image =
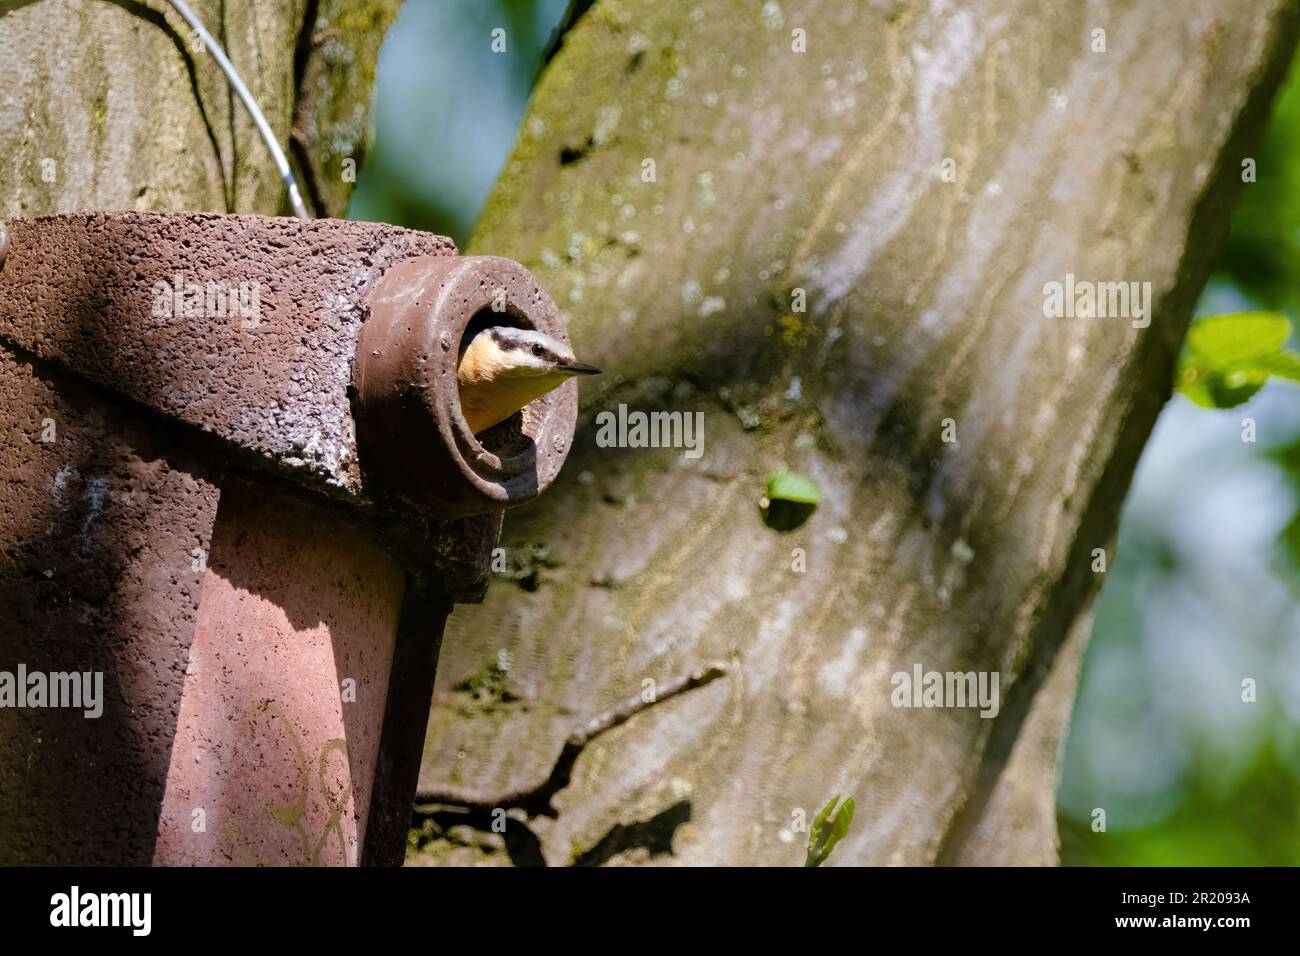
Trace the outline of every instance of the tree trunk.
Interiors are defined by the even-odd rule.
[[[856,797],[857,817],[831,864],[1055,863],[1054,771],[1088,626],[1083,613],[1104,579],[1123,495],[1171,383],[1173,361],[1224,230],[1251,143],[1295,45],[1295,2],[1102,3],[983,0],[863,3],[600,0],[569,35],[545,74],[472,247],[523,261],[567,311],[578,356],[606,370],[585,392],[578,440],[563,476],[545,499],[510,514],[505,543],[518,586],[499,580],[481,607],[460,610],[449,623],[422,773],[423,788],[507,792],[544,778],[569,732],[616,702],[716,658],[733,663],[728,676],[645,713],[591,744],[555,803],[559,817],[530,820],[547,860],[797,865],[803,858],[801,826],[834,794]],[[598,448],[594,414],[618,407],[705,413],[704,457],[692,460],[679,449]],[[923,671],[998,673],[1000,709],[895,707],[893,675]],[[1077,281],[1151,283],[1150,317],[1046,318],[1044,285]],[[807,522],[784,534],[765,525],[758,506],[767,473],[781,466],[814,479],[822,500]],[[484,848],[433,840],[430,858],[477,862]]]
[[[6,87],[0,101],[0,208],[6,216],[34,216],[79,210],[190,210],[275,213],[286,211],[284,188],[249,116],[215,62],[181,18],[163,0],[0,0],[0,58]],[[319,215],[343,216],[353,180],[349,158],[360,164],[368,135],[368,116],[377,50],[401,0],[195,0],[190,4],[233,61],[286,150],[291,138],[307,198]]]

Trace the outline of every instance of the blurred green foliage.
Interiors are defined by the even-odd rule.
[[[1245,295],[1264,309],[1284,311],[1293,315],[1300,309],[1300,156],[1296,153],[1300,140],[1300,84],[1294,62],[1289,79],[1276,99],[1266,134],[1254,157],[1257,182],[1247,184],[1232,219],[1230,239],[1219,267]]]
[[[1220,263],[1197,310],[1179,370],[1179,392],[1167,406],[1144,455],[1121,521],[1116,557],[1100,594],[1063,762],[1058,812],[1064,863],[1088,865],[1299,865],[1300,861],[1300,594],[1300,389],[1283,380],[1300,378],[1291,321],[1300,309],[1300,77],[1294,64],[1254,160],[1257,181],[1245,183]],[[1093,829],[1100,810],[1105,812],[1105,830]]]
[[[462,247],[514,143],[532,87],[571,5],[569,0],[438,0],[405,3],[381,50],[372,118],[375,125],[374,144],[359,175],[349,212],[349,218],[393,223],[449,236]]]
[[[1062,858],[1067,861],[1109,866],[1300,866],[1300,788],[1295,787],[1293,771],[1270,750],[1261,753],[1246,775],[1226,794],[1209,785],[1205,777],[1192,776],[1183,797],[1157,825],[1094,834],[1086,822],[1062,820]]]
[[[1279,558],[1283,566],[1280,573],[1289,581],[1295,585],[1300,594],[1300,507],[1279,535]],[[1300,502],[1300,438],[1286,444],[1268,449],[1268,457],[1282,469],[1296,499]]]

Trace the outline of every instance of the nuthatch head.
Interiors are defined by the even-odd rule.
[[[598,374],[600,369],[577,361],[572,350],[562,342],[539,331],[505,326],[491,326],[480,331],[462,346],[458,369],[459,394],[463,414],[473,433],[478,434],[506,419],[532,401],[557,387],[572,376]]]

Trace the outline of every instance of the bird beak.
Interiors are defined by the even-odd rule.
[[[566,365],[560,366],[560,370],[568,374],[575,375],[589,375],[600,374],[601,370],[593,366],[583,363],[575,361]]]

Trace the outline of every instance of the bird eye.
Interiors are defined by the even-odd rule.
[[[532,353],[534,356],[541,357],[544,353],[544,347],[539,344],[532,345]]]

